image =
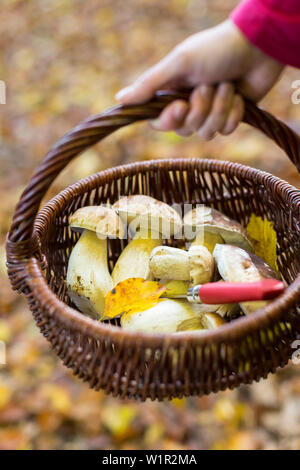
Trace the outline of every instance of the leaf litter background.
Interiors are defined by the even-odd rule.
[[[0,78],[7,83],[7,105],[0,105],[0,179],[1,280],[0,285],[0,339],[7,344],[7,366],[0,366],[0,449],[300,449],[300,366],[291,365],[257,384],[206,397],[185,399],[162,403],[121,401],[90,390],[61,365],[35,326],[23,299],[11,291],[6,277],[4,243],[14,206],[25,184],[47,150],[67,131],[88,115],[99,112],[114,104],[114,93],[165,55],[173,46],[188,35],[217,23],[226,18],[237,1],[204,0],[91,0],[2,0],[0,12]],[[140,159],[190,157],[208,157],[237,161],[269,171],[300,187],[300,180],[296,171],[281,151],[259,133],[243,125],[230,137],[218,137],[207,144],[194,137],[184,140],[171,133],[154,133],[143,123],[124,130],[81,156],[62,174],[49,193],[49,197],[78,179],[111,166]],[[289,68],[262,105],[300,132],[300,107],[291,103],[291,82],[300,78],[300,72]]]

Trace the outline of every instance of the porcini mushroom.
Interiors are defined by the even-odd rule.
[[[104,308],[105,296],[113,287],[112,279],[108,270],[107,259],[107,237],[117,238],[124,237],[124,227],[122,221],[114,210],[104,206],[89,206],[78,209],[69,219],[70,226],[72,230],[82,232],[80,237],[73,249],[69,259],[67,275],[67,282],[68,292],[71,299],[82,313],[97,319],[102,315]]]
[[[184,280],[182,281],[190,280],[190,274],[189,259],[188,252],[185,250],[168,246],[158,246],[152,250],[149,260],[149,264],[150,270],[153,276],[158,279],[179,280]]]
[[[190,278],[192,282],[192,285],[203,284],[211,281],[213,277],[214,273],[214,259],[210,252],[205,246],[198,245],[194,245],[189,248],[188,253],[189,264],[190,270]]]
[[[121,317],[121,326],[126,329],[137,331],[156,333],[182,333],[191,330],[198,330],[213,329],[225,323],[223,319],[218,315],[214,313],[202,313],[197,304],[191,304],[186,301],[182,301],[166,299],[161,299],[155,306],[143,311],[133,312],[125,314]]]
[[[239,223],[223,214],[215,209],[204,206],[199,206],[187,213],[184,217],[183,221],[185,234],[186,238],[193,242],[193,245],[198,244],[206,246],[211,252],[216,244],[226,243],[240,247],[248,251],[252,251],[252,247],[246,231]]]
[[[143,195],[135,195],[122,198],[118,201],[113,206],[123,220],[129,227],[129,231],[134,233],[133,238],[125,248],[118,259],[112,273],[112,277],[114,285],[128,278],[135,277],[140,277],[146,279],[153,279],[149,267],[149,258],[153,249],[162,244],[162,238],[168,238],[181,229],[182,223],[180,215],[172,208],[168,205],[151,197]]]
[[[188,303],[187,301],[180,301],[168,299],[161,299],[155,306],[143,311],[136,312],[125,314],[121,317],[121,325],[122,327],[130,330],[157,333],[173,333],[177,331],[180,324],[186,320],[196,318],[198,312],[197,305]]]
[[[150,256],[149,262],[150,270],[153,276],[158,279],[163,279],[183,281],[190,281],[194,285],[211,281],[214,273],[214,261],[213,257],[206,247],[198,245],[193,245],[188,251],[167,246],[160,246],[153,249]]]
[[[216,244],[213,254],[216,261],[218,270],[221,276],[225,281],[232,282],[253,282],[269,278],[278,279],[277,275],[273,269],[269,265],[254,254],[246,251],[236,246],[230,245],[222,245]],[[240,305],[245,314],[249,314],[266,305],[270,301],[252,301],[240,303]]]

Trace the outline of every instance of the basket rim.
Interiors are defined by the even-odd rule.
[[[266,327],[282,318],[283,313],[300,301],[300,273],[281,295],[272,301],[265,307],[248,316],[243,316],[213,330],[189,331],[183,335],[176,333],[149,333],[127,330],[117,326],[106,324],[90,318],[64,303],[49,286],[43,274],[40,262],[33,256],[27,264],[29,275],[27,283],[42,306],[46,309],[67,327],[85,332],[97,339],[102,338],[120,339],[121,341],[140,343],[142,347],[160,347],[162,343],[179,346],[187,343],[200,344],[217,343],[233,341],[245,335]],[[103,170],[80,180],[64,189],[48,201],[39,211],[34,222],[34,229],[41,241],[43,231],[39,227],[39,221],[44,218],[48,218],[52,203],[58,201],[63,205],[66,201],[65,196],[74,195],[74,190],[78,195],[83,186],[97,182],[102,178],[101,185],[108,183],[127,172],[126,177],[135,174],[142,170],[147,172],[160,167],[173,171],[187,170],[198,166],[204,171],[208,170],[233,175],[238,172],[249,179],[255,179],[266,187],[276,185],[280,194],[286,202],[292,203],[300,202],[300,190],[270,173],[235,162],[222,160],[189,158],[163,159],[134,162]]]

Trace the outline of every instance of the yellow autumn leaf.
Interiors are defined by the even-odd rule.
[[[185,408],[187,404],[187,402],[186,398],[173,398],[171,401],[172,404],[176,407],[180,409]]]
[[[244,404],[232,401],[227,398],[222,398],[217,400],[214,406],[213,411],[215,417],[218,422],[225,423],[232,427],[238,427],[243,419],[246,413],[246,408]]]
[[[4,341],[2,342],[7,343],[11,340],[12,336],[12,330],[10,326],[7,321],[1,320],[0,321],[0,341]]]
[[[277,235],[272,222],[268,220],[255,215],[256,214],[251,214],[250,220],[246,228],[249,235],[251,239],[254,249],[255,254],[265,261],[267,263],[277,272],[279,271],[278,269],[276,248],[277,242]]]
[[[11,389],[8,386],[4,385],[0,385],[0,409],[3,409],[9,403],[11,399],[12,393]]]
[[[145,448],[158,448],[154,446],[156,446],[160,443],[162,439],[165,434],[165,428],[163,424],[163,423],[158,422],[154,422],[149,425],[146,427],[143,440],[144,442]]]
[[[133,425],[133,423],[136,418],[138,414],[137,410],[134,406],[127,404],[116,406],[113,405],[104,407],[102,414],[102,420],[104,425],[109,431],[111,433],[115,440],[119,442],[134,437],[138,431]]]
[[[147,281],[142,278],[129,278],[117,284],[106,296],[105,303],[104,318],[112,318],[133,312],[146,310],[156,305],[160,297],[165,292],[166,287],[155,281]]]
[[[166,289],[165,294],[166,297],[179,296],[185,296],[187,293],[190,283],[189,281],[175,280],[167,280],[163,282]]]
[[[60,413],[64,414],[69,412],[72,406],[72,402],[68,390],[61,386],[54,384],[49,383],[44,385],[42,389],[42,395],[48,399],[52,409]]]
[[[211,450],[257,450],[260,448],[260,444],[254,431],[240,430],[229,434],[228,438],[220,440],[221,441],[216,441]]]

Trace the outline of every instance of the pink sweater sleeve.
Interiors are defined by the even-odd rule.
[[[267,54],[283,64],[300,68],[300,0],[244,0],[230,15],[231,19],[247,38],[250,42]]]

